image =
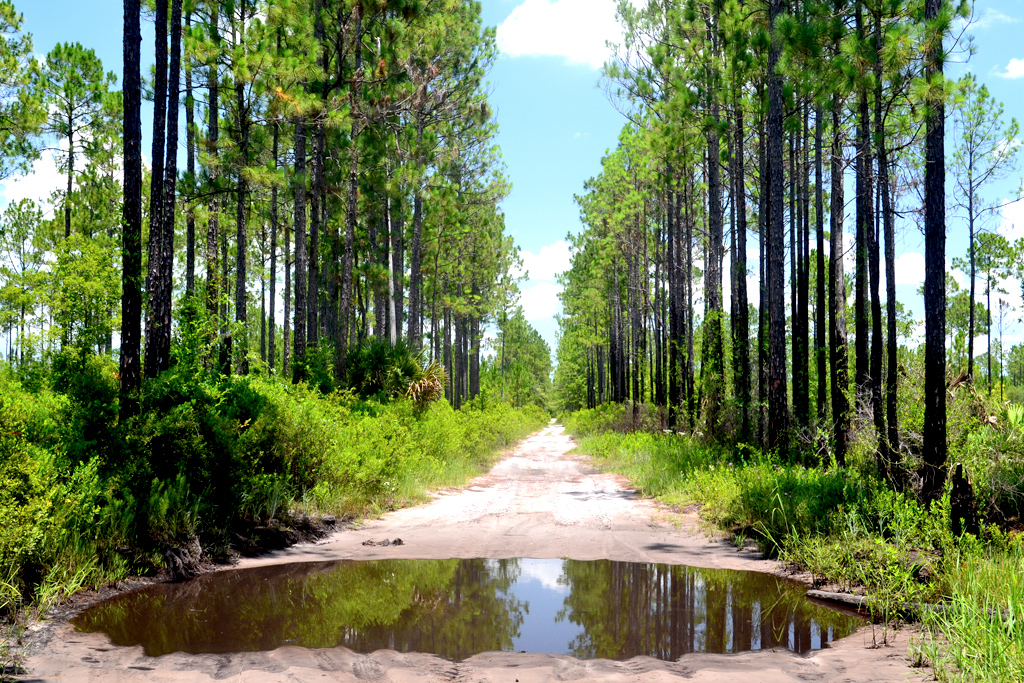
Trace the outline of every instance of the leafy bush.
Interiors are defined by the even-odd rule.
[[[348,515],[391,508],[422,497],[427,486],[457,483],[489,462],[494,452],[543,425],[547,416],[538,408],[513,409],[503,403],[454,411],[445,401],[415,403],[399,394],[383,402],[340,390],[326,395],[305,383],[297,385],[262,376],[222,377],[207,370],[206,333],[199,327],[188,332],[196,353],[178,358],[174,368],[143,384],[138,415],[118,422],[116,369],[110,359],[73,350],[59,356],[52,376],[54,389],[28,393],[7,373],[0,372],[0,524],[0,614],[28,599],[45,604],[79,588],[159,567],[168,548],[197,547],[221,556],[234,532],[284,516],[298,503],[311,511],[327,511]]]

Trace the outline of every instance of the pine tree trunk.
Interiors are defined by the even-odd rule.
[[[470,398],[474,399],[480,395],[480,355],[482,338],[481,333],[480,318],[477,316],[473,316],[471,322],[471,341],[470,374]],[[474,296],[479,294],[479,287],[475,284],[473,285]]]
[[[418,183],[414,192],[412,241],[410,247],[410,271],[408,333],[409,344],[414,349],[422,348],[421,337],[422,332],[419,320],[421,308],[422,268],[422,244],[423,208],[422,189]],[[421,148],[425,124],[420,111],[417,116],[416,145],[417,150]]]
[[[736,236],[735,259],[736,273],[734,278],[736,297],[735,325],[736,333],[734,341],[734,372],[737,378],[737,398],[741,413],[740,442],[749,442],[751,437],[750,414],[751,392],[749,328],[749,308],[747,290],[747,216],[745,182],[744,117],[738,97],[734,93],[735,125],[734,188],[734,200],[736,208],[736,221],[734,229]]]
[[[818,105],[815,109],[815,201],[816,255],[815,338],[817,373],[817,418],[819,425],[824,425],[828,412],[827,379],[827,358],[828,351],[826,314],[829,307],[826,301],[826,284],[824,232],[823,161],[822,157],[824,120],[822,107]]]
[[[848,354],[846,316],[846,285],[843,260],[844,252],[843,228],[845,211],[843,174],[844,166],[843,154],[842,101],[838,96],[833,96],[832,111],[832,136],[830,169],[831,181],[830,208],[830,323],[829,338],[831,350],[831,385],[835,464],[844,468],[850,426],[849,403],[846,393],[849,389],[848,372]]]
[[[856,180],[856,246],[855,289],[855,337],[856,387],[857,407],[869,405],[871,400],[870,331],[871,320],[869,310],[869,284],[868,275],[870,240],[873,231],[870,150],[870,130],[866,86],[862,84],[858,88]],[[855,14],[857,39],[863,41],[864,35],[861,0],[857,0]]]
[[[65,233],[64,238],[69,239],[71,232],[71,203],[73,188],[73,176],[75,156],[74,151],[74,121],[67,121],[68,128],[69,132],[67,137],[68,143],[68,161],[66,191],[64,202]]]
[[[930,504],[942,494],[946,477],[946,399],[945,318],[946,311],[945,288],[945,212],[944,103],[941,97],[933,92],[941,88],[943,72],[942,30],[926,25],[925,77],[930,87],[925,118],[926,133],[925,146],[925,284],[924,289],[925,311],[925,397],[921,478],[923,500]],[[940,12],[941,0],[925,0],[925,23],[936,24]]]
[[[451,312],[449,308],[445,307],[443,314],[444,335],[443,346],[443,360],[446,371],[446,383],[445,392],[446,398],[455,408],[454,389],[454,373],[452,347]]]
[[[195,153],[195,112],[192,77],[192,69],[189,65],[185,70],[186,116],[186,174],[191,184],[190,190],[194,191],[196,184]],[[195,288],[195,217],[194,208],[195,198],[191,197],[188,205],[186,217],[186,298],[190,299],[194,296]],[[185,29],[186,33],[190,32],[191,24],[191,11],[185,16]]]
[[[781,51],[782,38],[777,22],[783,10],[782,0],[769,0],[770,46],[768,64],[768,93],[769,109],[767,125],[768,207],[768,247],[767,251],[769,324],[768,379],[768,447],[784,453],[787,449],[788,414],[787,397],[785,336],[784,267],[783,174],[783,105],[782,78],[777,69]]]
[[[906,476],[900,465],[897,403],[898,377],[897,308],[895,284],[895,221],[883,108],[883,79],[881,59],[876,59],[875,70],[876,87],[875,96],[875,122],[878,170],[878,193],[881,200],[885,248],[887,311],[885,417],[887,432],[879,435],[891,485],[900,490],[906,487]],[[874,22],[875,54],[880,55],[882,51],[882,24],[880,12],[876,11]]]
[[[279,222],[278,189],[276,183],[271,189],[270,224],[270,281],[269,306],[270,316],[269,323],[268,366],[269,374],[274,374],[276,362],[276,301],[277,279],[277,249]],[[280,127],[279,122],[275,119],[273,126],[272,150],[273,164],[275,175],[279,167],[279,145]]]
[[[705,270],[705,300],[704,345],[702,357],[702,373],[704,377],[702,409],[706,434],[713,439],[719,439],[725,396],[725,353],[722,327],[723,321],[722,272],[723,230],[722,188],[720,169],[720,140],[716,124],[707,134],[708,230],[708,257]],[[718,98],[709,94],[711,117],[717,125],[719,119]],[[711,79],[713,85],[718,79]]]
[[[808,110],[806,104],[801,108],[802,136],[800,149],[802,154],[798,160],[800,171],[798,175],[799,228],[798,251],[797,313],[796,317],[799,322],[799,333],[798,338],[801,361],[799,365],[800,379],[800,412],[799,423],[805,431],[810,425],[810,362],[809,273],[810,269],[809,250],[809,186],[810,172],[809,155],[810,139],[808,121]]]
[[[291,331],[290,326],[291,304],[291,265],[290,230],[286,221],[284,228],[284,273],[285,277],[284,286],[284,307],[282,325],[282,349],[281,376],[290,377]]]
[[[173,295],[173,269],[176,203],[179,103],[181,64],[182,0],[173,0],[171,15],[171,49],[167,88],[168,92],[166,150],[162,196],[162,209],[159,219],[162,225],[160,232],[161,245],[160,250],[159,276],[154,293],[155,302],[151,301],[156,322],[157,363],[159,372],[166,371],[170,366],[171,335]]]
[[[767,426],[768,344],[768,283],[767,258],[769,173],[767,161],[766,118],[763,114],[760,118],[759,133],[759,175],[760,181],[758,215],[759,249],[759,301],[757,342],[758,346],[758,390],[759,414],[758,419],[759,441],[763,449],[767,447],[768,430]],[[758,99],[763,96],[761,86],[758,90]]]
[[[149,222],[150,226],[148,251],[149,257],[146,291],[148,302],[146,314],[145,375],[151,378],[157,375],[160,368],[159,345],[156,338],[159,321],[155,313],[155,300],[160,283],[162,258],[160,251],[164,243],[162,236],[163,223],[162,219],[164,178],[164,148],[167,108],[167,65],[168,7],[167,0],[156,0],[155,15],[155,71],[154,94],[153,137],[151,153],[152,166],[151,173]]]
[[[233,341],[236,373],[240,375],[247,375],[249,371],[248,352],[247,277],[247,246],[248,186],[245,173],[239,172],[236,190],[236,270],[235,293],[235,320],[238,325],[240,337],[237,341]],[[246,168],[248,164],[250,125],[245,99],[244,83],[240,79],[235,82],[236,114],[236,122],[239,132],[239,154],[242,168]],[[246,0],[242,0],[240,5],[239,36],[245,35]]]
[[[306,124],[301,118],[295,122],[294,145],[294,179],[293,184],[294,222],[294,313],[292,361],[292,370],[293,382],[298,383],[307,377],[306,349],[306,336],[307,298],[306,275],[307,263],[306,250],[307,246],[306,233]]]
[[[214,191],[209,201],[206,249],[206,302],[208,314],[214,319],[218,318],[219,297],[220,299],[218,268],[219,221],[218,217],[219,203],[216,191]],[[209,65],[208,82],[209,86],[207,152],[214,163],[209,164],[208,173],[211,187],[216,190],[218,184],[217,161],[219,138],[219,79],[217,62],[214,58]],[[217,27],[219,19],[215,3],[211,15],[212,38],[215,43],[219,42]]]
[[[685,270],[686,286],[686,340],[687,346],[685,376],[685,393],[687,405],[688,424],[691,434],[695,429],[696,411],[694,344],[693,272],[693,222],[694,180],[692,167],[688,172],[684,206],[688,207],[685,218],[686,231],[685,240],[686,266]]]
[[[324,168],[326,152],[323,123],[317,119],[312,126],[312,134],[313,142],[311,160],[311,189],[309,197],[309,210],[307,302],[306,336],[308,345],[314,348],[319,345],[320,327],[319,312],[320,304],[319,250],[322,214],[321,203],[324,198]]]
[[[350,338],[350,318],[352,305],[353,283],[353,273],[355,232],[357,216],[359,158],[358,141],[359,129],[357,104],[361,93],[360,75],[362,71],[362,6],[357,6],[354,10],[356,24],[353,37],[354,66],[353,70],[352,87],[354,106],[352,126],[350,138],[348,190],[346,220],[346,231],[342,264],[338,338],[335,342],[335,363],[337,376],[344,376],[347,370],[347,349]]]
[[[404,308],[404,291],[403,287],[404,275],[404,220],[405,214],[401,199],[395,199],[393,205],[389,209],[390,252],[389,283],[389,319],[391,340],[393,344],[398,342],[402,336]]]
[[[121,340],[119,366],[120,388],[120,417],[123,421],[138,413],[138,390],[141,384],[140,353],[142,310],[142,195],[141,52],[141,11],[140,0],[125,0],[123,6],[123,51],[124,177],[122,217],[122,271]]]
[[[680,408],[682,371],[681,366],[681,349],[683,341],[683,296],[680,285],[682,277],[682,247],[680,238],[679,219],[675,171],[670,161],[667,165],[667,221],[668,227],[667,266],[669,319],[668,364],[668,427],[673,430],[677,429]],[[598,382],[601,383],[600,349],[598,349]],[[599,388],[598,395],[602,393]]]

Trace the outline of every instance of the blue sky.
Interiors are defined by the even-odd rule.
[[[507,228],[519,243],[530,279],[522,284],[522,301],[528,317],[554,348],[557,328],[553,315],[559,310],[555,274],[569,265],[565,234],[581,229],[572,194],[581,192],[584,181],[599,172],[601,156],[615,145],[624,121],[599,88],[600,66],[607,55],[603,41],[617,37],[613,0],[483,0],[484,23],[498,27],[498,40],[502,53],[489,77],[500,126],[499,142],[514,190],[503,204]],[[949,64],[946,72],[954,78],[971,69],[1006,108],[1006,116],[1024,120],[1024,44],[1019,38],[1024,30],[1024,0],[984,0],[975,6],[975,22],[967,32],[975,36],[976,51],[967,64]],[[36,53],[44,54],[60,41],[77,41],[96,50],[108,70],[120,73],[122,10],[120,1],[22,0],[15,5],[25,16],[27,30],[34,34]],[[922,308],[917,289],[923,276],[923,237],[914,226],[906,224],[899,228],[898,297],[920,317]],[[45,197],[61,181],[50,163],[43,161],[31,177],[6,183],[4,199]],[[1024,201],[1005,209],[989,226],[1015,237],[1024,236]],[[948,257],[966,253],[964,221],[949,215]],[[1021,172],[993,188],[988,197],[994,200],[1011,196],[1020,185]],[[151,25],[143,25],[143,55],[152,51]],[[1010,282],[1007,297],[1020,308],[1020,287]]]

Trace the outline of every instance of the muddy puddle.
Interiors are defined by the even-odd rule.
[[[272,650],[282,646],[321,648],[343,646],[362,653],[385,649],[431,653],[457,661],[485,651],[520,651],[623,660],[642,654],[669,661],[691,652],[728,653],[780,647],[802,654],[849,634],[865,622],[858,617],[809,602],[804,586],[769,574],[644,563],[544,559],[390,560],[291,564],[212,573],[186,583],[154,585],[93,606],[73,622],[80,631],[105,632],[117,646],[142,646],[147,655],[157,656],[174,652],[219,653]]]

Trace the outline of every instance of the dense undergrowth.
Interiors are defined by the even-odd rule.
[[[100,356],[65,359],[48,386],[28,386],[0,372],[0,578],[0,621],[26,605],[43,607],[78,589],[161,568],[168,548],[200,548],[203,559],[225,559],[236,535],[260,525],[273,525],[298,511],[353,516],[394,508],[422,497],[428,487],[458,483],[487,464],[495,453],[546,423],[547,415],[538,407],[515,409],[505,404],[469,405],[456,412],[443,400],[419,408],[407,400],[364,400],[350,392],[323,393],[304,384],[296,385],[256,376],[207,378],[173,370],[146,384],[138,416],[118,422],[116,366]]]
[[[566,429],[580,440],[579,451],[593,455],[600,465],[628,476],[642,493],[675,505],[700,504],[702,518],[732,533],[738,543],[755,540],[764,552],[810,573],[818,584],[867,594],[878,621],[885,623],[907,615],[907,605],[939,603],[942,609],[917,611],[927,630],[913,647],[918,662],[932,664],[937,680],[994,681],[1024,681],[1024,538],[1013,530],[1024,484],[1019,476],[1024,458],[1022,426],[1006,415],[1000,424],[973,424],[952,455],[970,465],[978,507],[990,522],[979,537],[951,532],[949,492],[928,510],[910,493],[896,492],[877,475],[877,466],[867,448],[851,448],[847,468],[823,468],[798,456],[784,460],[774,455],[750,450],[707,445],[689,436],[661,431],[657,417],[635,426],[623,407],[612,405],[565,415]]]

